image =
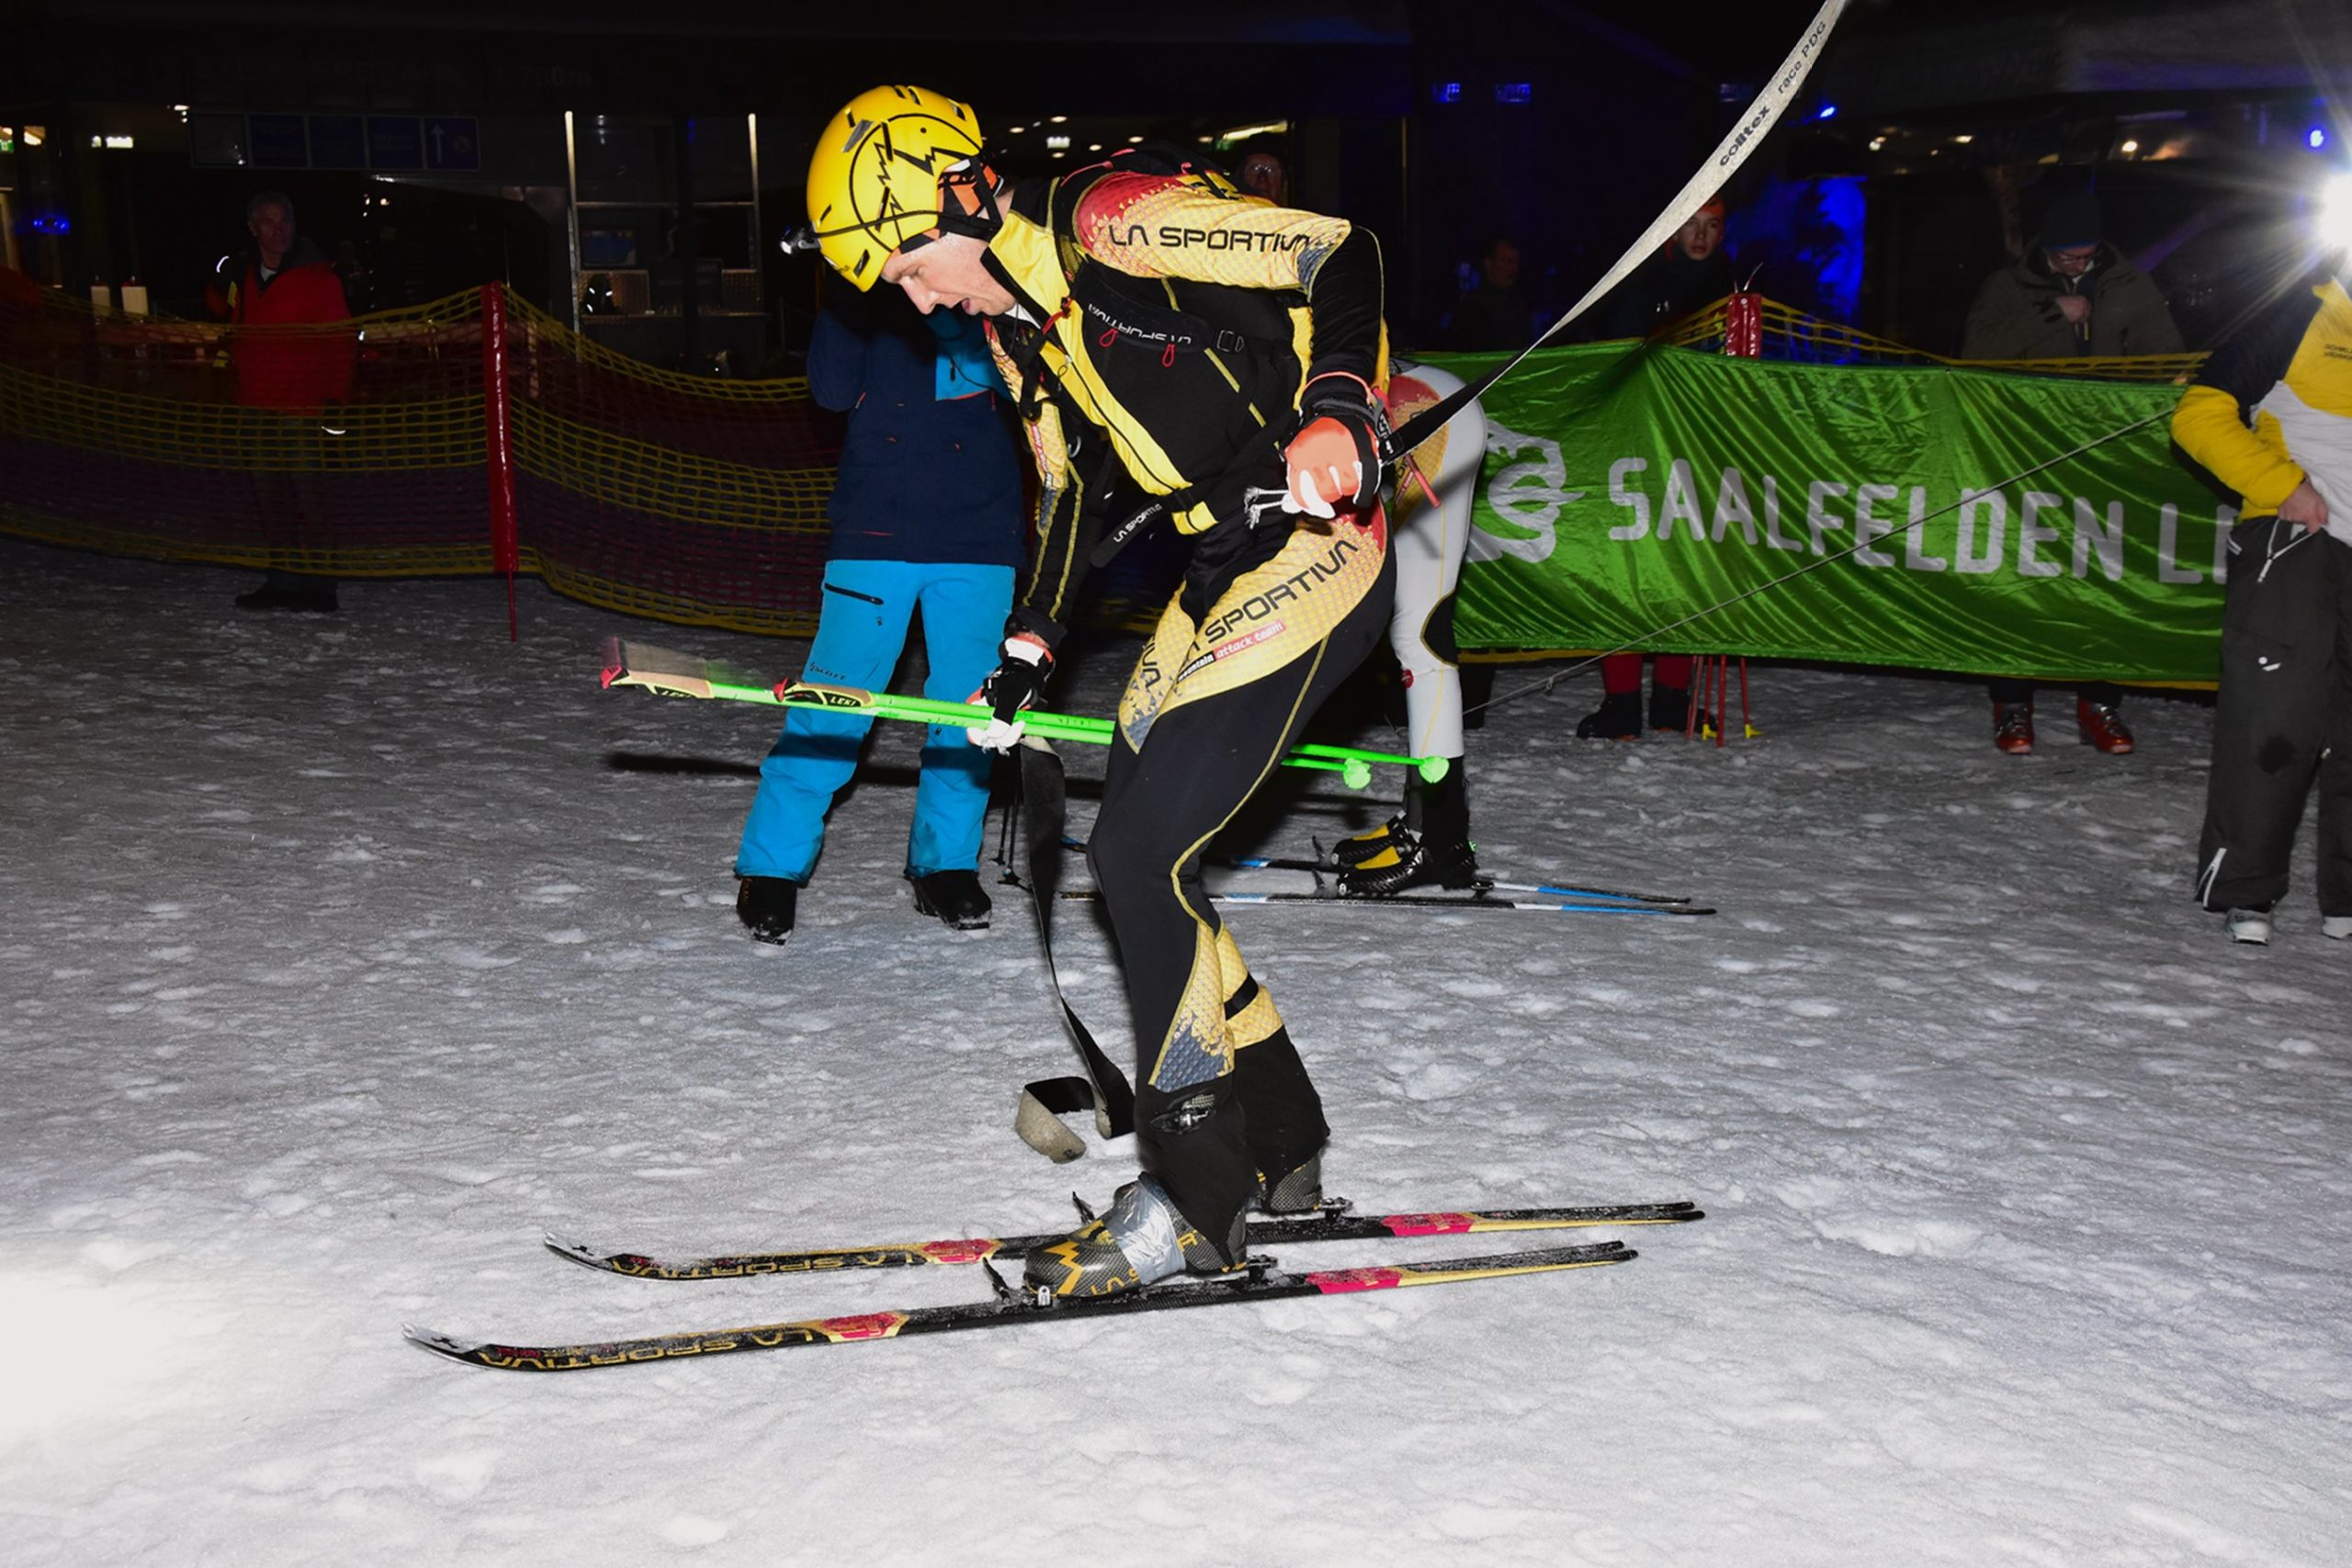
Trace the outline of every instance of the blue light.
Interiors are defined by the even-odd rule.
[[[1521,82],[1518,83],[1498,83],[1495,85],[1494,93],[1495,101],[1499,104],[1526,104],[1532,102],[1532,84]]]
[[[1816,119],[1826,120],[1832,118],[1837,115],[1838,109],[1836,105],[1829,103],[1824,103],[1816,112],[1815,116]]]
[[[2307,134],[2307,146],[2312,150],[2320,150],[2325,147],[2328,138],[2326,129],[2321,126],[2313,126]]]
[[[1433,83],[1430,89],[1432,101],[1440,103],[1454,103],[1459,101],[1461,96],[1461,84],[1457,82]]]

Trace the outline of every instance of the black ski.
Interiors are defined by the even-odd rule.
[[[1475,886],[1487,890],[1597,901],[1620,901],[1667,906],[1687,906],[1695,902],[1690,896],[1675,896],[1581,886],[1499,880],[1482,874]],[[1301,871],[1322,876],[1338,876],[1350,869],[1329,858],[1271,857],[1227,855],[1204,855],[1204,863],[1229,868]],[[1087,847],[1085,841],[1066,837],[1063,847],[1082,853]]]
[[[564,1258],[601,1270],[643,1279],[689,1280],[983,1262],[997,1258],[1016,1258],[1057,1239],[1063,1233],[1027,1235],[663,1258],[635,1252],[609,1250],[549,1234],[545,1245]],[[1690,1223],[1705,1217],[1690,1201],[1561,1207],[1495,1209],[1374,1215],[1354,1213],[1344,1201],[1336,1200],[1307,1214],[1252,1219],[1248,1229],[1248,1245],[1254,1248],[1313,1241]]]
[[[1694,901],[1688,896],[1673,896],[1570,885],[1512,882],[1480,875],[1480,886],[1496,890],[1581,899],[1622,901],[1659,906],[1688,906]],[[1268,869],[1304,871],[1321,875],[1338,876],[1348,869],[1332,861],[1299,858],[1228,856],[1212,857],[1210,863],[1238,869]]]
[[[558,1345],[531,1345],[464,1338],[410,1325],[403,1330],[409,1340],[448,1359],[485,1367],[530,1371],[560,1371],[754,1349],[784,1349],[1028,1324],[1308,1296],[1327,1296],[1604,1266],[1629,1261],[1638,1255],[1614,1242],[1424,1262],[1394,1263],[1302,1273],[1284,1271],[1271,1258],[1256,1259],[1230,1275],[1204,1280],[1182,1280],[1105,1297],[1039,1299],[1006,1285],[990,1269],[997,1297],[983,1303],[898,1310],[714,1330]]]
[[[1623,902],[1533,902],[1474,891],[1458,896],[1402,894],[1380,896],[1352,896],[1334,888],[1317,892],[1239,892],[1227,889],[1209,894],[1211,903],[1227,906],[1315,904],[1368,909],[1388,908],[1560,914],[1686,917],[1712,916],[1717,912],[1712,907]],[[1094,901],[1101,896],[1092,889],[1063,890],[1058,896],[1065,899]]]

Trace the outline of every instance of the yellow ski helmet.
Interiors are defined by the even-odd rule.
[[[941,179],[981,153],[978,118],[968,106],[933,92],[902,85],[872,88],[851,100],[821,131],[808,171],[807,203],[814,237],[825,260],[861,290],[872,288],[888,254],[949,219],[994,216],[992,182],[982,180],[978,202],[965,180],[953,197],[942,195]]]

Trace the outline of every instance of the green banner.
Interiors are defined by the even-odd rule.
[[[2167,424],[2178,388],[2033,378],[1941,367],[1847,367],[1745,360],[1684,350],[1602,344],[1542,352],[1485,396],[1489,444],[1458,602],[1457,637],[1467,648],[1724,653],[2034,677],[2207,684],[2218,675],[2222,547],[2235,514],[2171,452]],[[1435,361],[1474,378],[1502,356],[1445,355]]]

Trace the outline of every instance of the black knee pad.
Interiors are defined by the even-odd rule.
[[[1458,665],[1460,660],[1454,628],[1455,594],[1450,592],[1440,600],[1425,619],[1420,633],[1420,640],[1429,650],[1447,665]]]

